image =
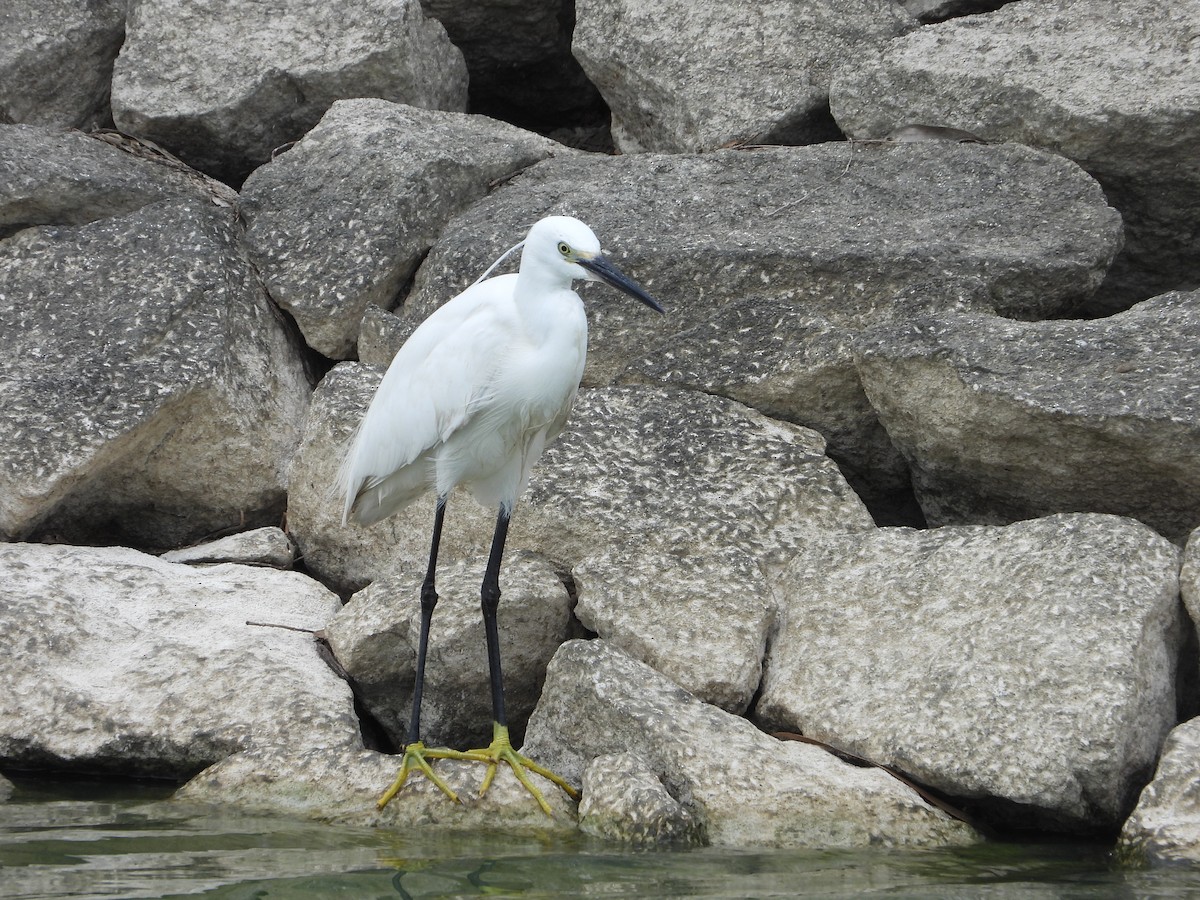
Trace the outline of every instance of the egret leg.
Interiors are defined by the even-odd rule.
[[[488,790],[494,778],[498,765],[503,762],[509,765],[518,779],[531,794],[547,815],[552,815],[551,809],[541,792],[528,776],[526,769],[542,776],[561,788],[574,799],[578,799],[578,792],[562,778],[517,752],[511,745],[506,719],[497,622],[497,614],[500,596],[499,573],[511,514],[502,507],[498,516],[488,562],[481,590],[481,601],[487,644],[494,719],[492,743],[486,748],[466,753],[468,757],[488,764],[488,769],[479,792],[481,796]]]
[[[447,498],[442,495],[437,502],[428,567],[421,589],[421,617],[415,682],[410,722],[400,770],[392,784],[377,802],[377,808],[382,809],[396,796],[413,770],[419,770],[454,802],[460,802],[456,793],[433,770],[427,760],[439,758],[468,758],[463,752],[440,748],[426,748],[420,739],[420,713],[423,693],[424,673],[432,615],[438,599],[435,584],[435,573]]]

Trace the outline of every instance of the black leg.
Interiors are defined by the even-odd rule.
[[[420,712],[423,692],[424,674],[431,621],[438,597],[435,587],[435,573],[447,498],[443,496],[437,500],[430,553],[427,571],[421,589],[421,617],[416,674],[410,724],[407,737],[407,744],[417,743],[420,739]]]
[[[511,514],[502,506],[497,518],[490,554],[481,589],[481,600],[487,643],[494,721],[501,727],[507,727],[505,711],[497,622],[497,613],[500,596],[499,573]]]

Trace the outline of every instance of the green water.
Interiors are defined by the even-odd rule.
[[[1200,897],[1200,867],[1128,872],[1110,864],[1104,847],[1072,844],[1040,845],[993,843],[966,850],[829,852],[696,850],[634,852],[590,839],[548,840],[438,835],[340,827],[185,806],[169,801],[171,787],[23,781],[11,801],[0,804],[0,898],[140,898],[181,896],[218,898],[693,897],[747,898],[809,896],[838,897]]]

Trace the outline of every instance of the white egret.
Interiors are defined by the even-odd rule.
[[[431,768],[428,759],[447,758],[475,760],[489,764],[480,792],[488,790],[499,763],[506,762],[548,815],[550,807],[525,770],[543,775],[574,797],[577,792],[561,779],[511,747],[505,712],[497,627],[501,559],[512,510],[545,446],[559,434],[570,412],[585,367],[587,324],[582,302],[571,286],[574,280],[603,281],[663,313],[656,299],[607,260],[594,233],[578,219],[553,215],[534,224],[524,241],[519,272],[479,281],[429,315],[397,352],[359,426],[338,476],[344,502],[343,523],[373,524],[403,508],[430,490],[437,496],[428,566],[421,590],[421,622],[411,719],[399,775],[377,803],[381,809],[398,793],[412,769],[419,769],[455,802],[459,798]],[[493,704],[493,741],[486,749],[466,751],[423,747],[419,723],[429,629],[436,601],[435,570],[448,495],[459,485],[467,487],[481,505],[499,510],[481,591]]]

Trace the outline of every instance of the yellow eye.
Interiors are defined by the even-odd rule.
[[[571,249],[569,245],[565,242],[560,241],[557,246],[558,251],[565,257],[569,257],[571,254]]]

